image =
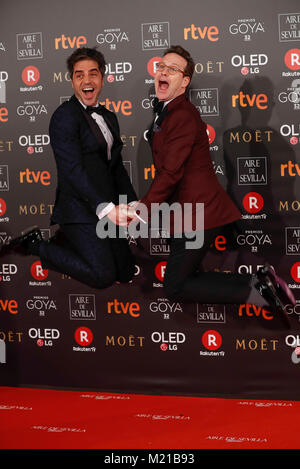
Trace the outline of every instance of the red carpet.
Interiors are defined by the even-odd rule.
[[[21,388],[0,387],[0,449],[112,449],[106,455],[111,455],[113,450],[128,449],[262,449],[296,449],[300,447],[299,439],[300,401],[260,401],[256,400],[153,396],[74,391],[63,391]]]

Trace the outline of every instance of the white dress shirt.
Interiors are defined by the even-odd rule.
[[[107,145],[107,155],[109,161],[111,158],[111,150],[113,143],[113,137],[103,117],[95,112],[94,111],[91,115],[91,116],[95,121],[99,127],[106,141]],[[115,206],[116,205],[112,202],[108,202],[108,203],[105,208],[100,211],[97,215],[99,219],[101,219],[109,213]],[[87,106],[85,105],[79,100],[79,101],[86,110]],[[135,201],[128,204],[130,205],[135,203]],[[99,107],[98,103],[95,107]]]

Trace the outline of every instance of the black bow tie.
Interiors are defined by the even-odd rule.
[[[102,115],[103,113],[103,111],[101,107],[100,106],[96,107],[91,106],[87,106],[86,108],[86,112],[90,115],[95,112],[98,114]]]
[[[158,98],[154,98],[153,107],[154,111],[158,116],[162,111],[164,106],[164,102],[163,101],[159,101]]]

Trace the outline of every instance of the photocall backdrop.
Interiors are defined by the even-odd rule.
[[[42,270],[38,258],[12,255],[0,259],[0,357],[0,385],[89,389],[105,391],[287,399],[299,399],[300,358],[299,354],[300,282],[300,146],[300,6],[298,0],[259,1],[211,0],[207,2],[187,0],[183,3],[170,0],[158,1],[84,0],[40,2],[33,0],[21,1],[1,1],[0,59],[0,240],[3,245],[27,226],[39,225],[46,240],[57,228],[49,226],[56,185],[56,169],[48,134],[49,120],[55,109],[72,95],[70,78],[66,70],[66,58],[79,46],[98,46],[107,60],[105,83],[100,102],[118,115],[124,147],[123,160],[140,198],[145,193],[155,176],[150,150],[144,136],[152,119],[154,67],[166,48],[177,43],[189,50],[197,65],[188,95],[207,125],[211,154],[217,176],[242,211],[241,231],[237,236],[238,251],[229,251],[226,237],[217,237],[204,268],[254,274],[266,258],[292,288],[297,300],[297,306],[286,305],[290,329],[271,311],[251,305],[184,304],[166,299],[162,286],[164,271],[169,256],[165,233],[152,229],[150,239],[128,239],[136,257],[136,273],[132,284],[94,290],[64,275]]]

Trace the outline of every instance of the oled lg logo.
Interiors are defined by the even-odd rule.
[[[14,264],[1,264],[0,267],[0,282],[9,282],[12,280],[12,276],[14,276],[18,271],[17,266]]]
[[[182,344],[186,341],[186,337],[184,333],[180,332],[153,332],[151,335],[151,341],[157,344],[160,344],[160,350],[163,351],[177,351],[178,349],[178,345]]]
[[[36,344],[40,347],[46,346],[53,346],[55,340],[59,339],[60,337],[60,333],[58,329],[49,329],[51,328],[39,329],[32,328],[28,330],[28,334],[31,339],[36,340]]]
[[[118,82],[122,82],[125,80],[126,74],[129,74],[132,70],[132,64],[129,62],[118,62],[116,63],[110,63],[106,64],[105,72],[106,76],[106,79],[108,83]]]
[[[268,61],[268,56],[265,54],[251,54],[247,55],[243,54],[244,55],[234,55],[231,59],[231,63],[234,68],[239,68],[242,75],[254,74],[258,74],[263,66],[267,65]]]
[[[6,82],[8,79],[8,73],[5,71],[0,71],[0,103],[5,104],[6,102]],[[4,107],[0,107],[0,122],[3,123],[8,121],[8,110],[7,108],[3,106]]]
[[[291,359],[294,364],[299,364],[300,362],[300,339],[299,335],[295,335],[297,336],[291,334],[291,335],[286,336],[285,340],[285,344],[289,347],[295,348],[294,349],[291,355]]]
[[[20,136],[18,141],[20,146],[26,148],[26,150],[29,155],[39,153],[43,153],[44,151],[44,147],[50,144],[50,138],[48,134],[36,134],[34,135],[22,135]]]
[[[300,124],[297,124],[294,123],[290,124],[282,124],[280,128],[280,134],[283,136],[288,138],[291,145],[295,145],[299,143],[300,128]]]

